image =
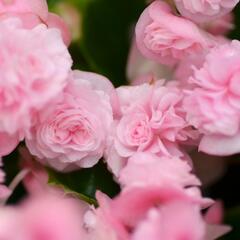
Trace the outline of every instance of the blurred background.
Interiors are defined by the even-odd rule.
[[[96,72],[104,75],[110,79],[116,87],[127,84],[126,68],[129,51],[134,31],[134,26],[141,13],[146,5],[146,0],[48,0],[50,10],[62,16],[68,24],[72,33],[73,39],[70,50],[74,63],[74,69],[78,69]],[[204,182],[203,189],[204,195],[217,199],[222,199],[226,211],[225,216],[225,222],[233,226],[233,231],[222,239],[227,240],[240,240],[240,156],[236,155],[228,158],[214,158],[202,154],[192,153],[196,155],[196,171],[200,176]],[[13,154],[4,159],[7,176],[7,180],[9,183],[19,170],[12,162],[19,160],[19,154],[16,150]],[[80,182],[79,178],[80,174],[84,180],[86,185],[90,186],[93,180],[89,178],[89,185],[85,176],[92,176],[101,178],[104,166],[98,166],[93,170],[89,170],[69,176],[69,179],[78,179],[77,182]],[[230,33],[229,38],[240,39],[240,4],[235,10],[235,29]],[[20,200],[25,194],[24,188],[21,184],[9,201],[10,205]],[[119,188],[113,184],[112,189],[105,189],[112,177],[108,175],[109,182],[101,182],[101,186],[95,187],[112,193],[113,197]],[[61,176],[55,175],[54,177],[61,181]],[[78,190],[82,187],[78,185]],[[95,194],[93,189],[92,194]],[[101,172],[101,174],[95,174]]]

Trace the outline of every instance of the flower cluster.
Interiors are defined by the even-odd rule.
[[[127,70],[131,85],[114,88],[110,80],[99,74],[72,69],[72,59],[68,50],[71,38],[67,25],[61,18],[49,12],[46,0],[0,0],[0,167],[2,167],[2,157],[7,156],[23,141],[27,148],[19,147],[23,163],[21,167],[29,171],[19,173],[30,196],[15,208],[5,204],[19,177],[18,175],[10,188],[4,185],[5,173],[0,168],[0,239],[15,240],[138,240],[214,240],[229,231],[229,227],[222,225],[221,208],[215,205],[213,200],[203,197],[200,190],[201,181],[195,173],[194,164],[191,158],[191,151],[196,149],[214,156],[227,156],[240,152],[240,42],[236,40],[231,41],[224,36],[233,26],[231,11],[240,0],[176,0],[172,1],[154,0],[144,11],[137,22]],[[97,207],[65,195],[64,190],[47,184],[48,179],[45,167],[61,172],[69,172],[92,167],[103,160],[121,188],[120,194],[111,199],[100,191],[96,193]]]

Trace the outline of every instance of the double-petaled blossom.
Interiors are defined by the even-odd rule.
[[[32,128],[30,136],[26,140],[27,146],[32,154],[38,157],[41,162],[49,165],[59,170],[63,170],[67,171],[82,167],[93,167],[103,155],[106,145],[106,140],[111,126],[113,122],[113,110],[111,104],[111,97],[115,90],[109,80],[99,75],[85,72],[75,71],[70,75],[68,84],[63,93],[49,109],[41,111],[34,127]]]
[[[178,60],[190,55],[199,54],[212,46],[213,40],[196,25],[189,20],[176,16],[171,11],[171,9],[165,2],[158,0],[154,2],[144,11],[139,20],[136,27],[136,40],[139,49],[144,56],[155,61],[165,64],[173,64]]]
[[[24,28],[32,28],[42,23],[43,24],[50,28],[55,28],[59,29],[62,35],[63,40],[66,45],[69,45],[71,40],[71,35],[68,28],[66,24],[58,15],[48,12],[48,8],[46,0],[0,0],[0,21],[4,20],[8,18],[15,17],[21,20]]]
[[[80,201],[69,198],[63,195],[45,193],[37,196],[32,196],[16,207],[0,207],[0,239],[17,240],[67,240],[71,239],[73,240],[86,239],[83,221],[83,215],[88,206]]]
[[[113,172],[117,175],[121,169],[126,164],[126,160],[137,152],[148,152],[159,155],[183,157],[184,154],[178,149],[178,144],[185,143],[188,139],[196,137],[196,132],[191,128],[189,126],[185,118],[185,114],[182,108],[183,92],[173,85],[165,86],[159,81],[152,85],[146,84],[130,87],[121,87],[117,89],[121,111],[121,116],[115,120],[109,140],[107,155],[107,161]]]
[[[21,21],[16,18],[10,18],[0,22],[0,78],[0,147],[1,153],[7,154],[12,150],[28,131],[31,126],[36,112],[43,108],[57,96],[63,89],[66,84],[68,75],[71,67],[72,61],[68,51],[62,40],[60,33],[57,29],[48,29],[45,25],[41,24],[32,29],[26,29],[22,27]]]
[[[239,106],[240,100],[240,89],[239,85],[240,73],[240,42],[235,40],[228,44],[222,45],[212,50],[206,57],[206,59],[203,65],[200,69],[195,69],[194,75],[191,80],[196,86],[191,90],[186,92],[185,104],[184,105],[187,112],[187,118],[189,122],[203,134],[199,147],[200,150],[213,155],[228,155],[240,152],[240,147],[239,143],[240,135],[239,129],[240,125],[240,110]]]
[[[167,240],[178,240],[182,239],[201,240],[205,239],[212,240],[218,237],[228,229],[213,225],[208,226],[202,217],[199,205],[199,199],[196,197],[191,197],[181,190],[170,185],[166,185],[163,187],[150,187],[146,188],[136,187],[126,191],[122,192],[119,196],[112,200],[102,194],[98,193],[97,197],[99,204],[99,208],[89,212],[85,215],[85,222],[88,229],[88,236],[90,240],[138,240],[147,239],[156,240],[160,239]],[[211,228],[210,232],[207,231]]]
[[[189,18],[194,21],[199,22],[203,22],[211,20],[213,20],[218,17],[219,17],[228,13],[236,6],[239,1],[240,0],[173,0],[176,4],[177,8],[183,16]]]
[[[198,178],[191,172],[192,168],[187,161],[184,161],[176,157],[165,157],[167,156],[159,157],[149,153],[137,153],[131,157],[128,161],[127,165],[121,170],[120,174],[119,181],[126,189],[134,187],[138,187],[159,186],[163,186],[169,182],[173,185],[179,186],[183,188],[188,187],[198,186],[201,184]]]

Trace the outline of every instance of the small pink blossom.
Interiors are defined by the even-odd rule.
[[[201,215],[199,207],[197,203],[199,201],[188,196],[178,189],[170,185],[158,188],[154,187],[142,188],[134,188],[128,191],[122,193],[112,201],[99,192],[97,197],[100,207],[93,212],[91,224],[89,227],[89,231],[90,239],[99,239],[98,236],[101,236],[100,240],[136,240],[149,239],[153,240],[164,239],[173,240],[180,239],[203,240],[205,233],[205,224]],[[188,227],[190,223],[191,228]]]
[[[96,164],[103,155],[106,145],[106,140],[110,127],[113,122],[113,112],[111,104],[111,96],[114,89],[109,80],[97,74],[75,71],[69,78],[69,82],[63,93],[59,98],[56,103],[49,108],[40,112],[40,115],[35,125],[32,129],[30,137],[27,137],[26,142],[31,153],[39,158],[42,163],[47,164],[59,170],[63,170],[67,171],[82,167],[91,167]]]
[[[178,149],[178,144],[186,142],[188,139],[196,137],[195,133],[189,126],[185,119],[185,115],[182,109],[182,105],[183,95],[180,89],[173,86],[163,86],[161,82],[157,82],[152,85],[147,84],[131,87],[121,87],[117,89],[122,113],[121,117],[115,121],[112,130],[112,134],[109,138],[109,145],[107,155],[107,161],[114,174],[118,175],[118,174],[122,167],[126,164],[126,160],[137,152],[149,152],[154,154],[172,156],[181,156],[185,155]]]
[[[176,185],[184,188],[192,186],[199,186],[201,183],[195,175],[191,173],[192,168],[187,162],[180,159],[176,157],[159,157],[149,153],[137,153],[131,157],[128,161],[127,165],[122,169],[120,173],[119,182],[127,189],[131,187],[138,186],[146,186],[144,187],[153,186],[163,186],[169,182],[173,185]]]
[[[73,240],[86,239],[86,234],[83,223],[83,216],[88,207],[86,204],[80,201],[68,198],[62,195],[45,193],[37,196],[32,196],[19,205],[14,207],[0,207],[0,239],[17,240]]]
[[[138,47],[142,54],[146,57],[155,61],[165,64],[172,64],[176,62],[176,60],[185,58],[187,56],[196,54],[200,53],[212,45],[212,41],[207,34],[200,30],[195,24],[188,20],[174,15],[171,11],[170,7],[162,1],[158,0],[154,2],[144,11],[139,20],[136,27],[136,39]]]
[[[178,9],[183,16],[191,19],[192,20],[199,22],[204,22],[209,21],[226,14],[230,12],[237,4],[240,1],[238,0],[190,0],[174,0]]]
[[[16,145],[17,141],[22,139],[25,133],[27,133],[32,124],[35,112],[41,109],[60,93],[66,84],[67,77],[69,73],[72,61],[67,49],[62,40],[59,31],[55,29],[47,29],[45,25],[41,24],[32,29],[26,29],[22,28],[21,21],[16,18],[10,18],[0,22],[0,73],[0,121],[1,143],[3,134],[6,134],[6,141],[11,138],[11,144],[13,149]],[[9,152],[12,149],[5,149],[5,152]],[[15,140],[17,134],[17,140]]]
[[[212,50],[207,56],[204,64],[201,69],[196,69],[192,81],[195,85],[195,89],[188,91],[185,101],[185,109],[187,112],[187,120],[204,135],[198,148],[204,152],[215,155],[229,155],[240,152],[240,147],[239,143],[240,133],[239,129],[240,123],[240,110],[239,106],[240,100],[239,79],[240,71],[240,54],[240,42],[235,40],[228,44],[221,45]]]
[[[32,13],[38,16],[43,20],[46,20],[48,16],[48,8],[46,0],[0,0],[0,16],[1,14],[10,13]]]

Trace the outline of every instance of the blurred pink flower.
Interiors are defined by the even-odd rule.
[[[123,192],[117,197],[115,199],[111,200],[102,194],[98,193],[97,198],[100,206],[92,214],[90,224],[86,224],[89,229],[88,230],[91,239],[110,240],[133,240],[152,239],[150,240],[165,239],[172,240],[181,239],[202,240],[205,234],[205,224],[201,215],[200,209],[198,204],[198,200],[185,195],[180,189],[172,187],[171,184],[163,187],[133,188],[129,191]],[[192,228],[188,228],[190,224]],[[97,237],[101,235],[101,239]]]
[[[183,16],[189,18],[194,21],[199,22],[204,22],[209,21],[228,13],[236,6],[239,1],[240,0],[186,0],[174,0],[176,4],[177,8]]]
[[[64,43],[69,46],[71,39],[71,35],[67,25],[60,17],[55,14],[48,12],[48,8],[46,0],[0,0],[0,21],[9,18],[15,17],[21,20],[24,28],[30,29],[35,27],[40,24],[44,24],[50,28],[55,28],[59,29],[62,35]]]
[[[0,14],[11,13],[32,13],[38,16],[43,20],[46,20],[48,16],[48,8],[46,0],[0,0]]]
[[[131,157],[128,161],[127,165],[122,169],[120,173],[119,182],[127,189],[140,186],[144,187],[153,186],[163,186],[166,184],[170,183],[173,185],[179,186],[183,188],[193,186],[197,186],[201,185],[199,180],[192,172],[191,174],[192,168],[187,162],[180,159],[176,157],[159,157],[149,153],[137,153]]]
[[[62,40],[58,30],[54,29],[47,29],[45,25],[39,25],[32,29],[26,29],[22,28],[21,21],[16,18],[10,18],[0,22],[1,31],[0,36],[0,70],[1,74],[0,79],[0,125],[1,139],[3,135],[7,133],[5,141],[11,138],[12,149],[16,146],[17,140],[21,140],[31,127],[35,112],[43,108],[59,94],[66,84],[67,77],[71,67],[72,61],[67,49]],[[3,151],[7,152],[11,151],[10,146]]]
[[[163,86],[161,82],[157,82],[153,85],[145,84],[137,86],[127,87],[121,87],[117,89],[122,113],[121,117],[115,121],[112,129],[112,133],[109,139],[107,155],[107,162],[115,175],[118,175],[120,170],[126,163],[127,159],[137,152],[148,152],[160,155],[182,157],[185,155],[178,149],[178,144],[184,143],[189,139],[196,137],[196,133],[189,126],[185,119],[185,114],[182,108],[182,103],[183,95],[180,89],[174,86]]]
[[[176,62],[176,60],[185,58],[187,56],[196,54],[200,53],[212,45],[212,39],[192,22],[188,20],[174,15],[171,11],[170,7],[165,3],[163,1],[157,0],[148,7],[146,9],[141,16],[137,24],[136,29],[136,39],[138,47],[142,54],[146,57],[155,61],[165,64],[172,64]]]
[[[73,240],[86,239],[83,221],[83,216],[88,207],[87,205],[79,200],[64,197],[63,195],[59,195],[46,193],[38,196],[32,196],[18,206],[12,207],[0,207],[0,239],[17,240]]]
[[[113,112],[111,104],[111,95],[114,89],[110,81],[102,76],[92,73],[75,71],[70,76],[69,82],[63,93],[59,98],[56,103],[47,109],[40,112],[39,117],[35,125],[32,129],[31,134],[26,140],[27,145],[31,153],[39,158],[42,163],[47,164],[61,171],[68,171],[83,167],[91,167],[96,164],[103,155],[106,145],[106,138],[109,133],[110,127],[113,122]]]
[[[239,105],[240,101],[240,95],[239,80],[240,70],[239,66],[240,60],[240,42],[235,40],[228,44],[221,45],[212,50],[207,56],[204,64],[201,69],[196,69],[193,77],[191,80],[195,85],[195,89],[186,92],[185,104],[184,105],[187,112],[187,120],[204,135],[198,148],[204,152],[215,155],[229,155],[240,152],[240,133],[239,129],[240,119],[240,109]]]

